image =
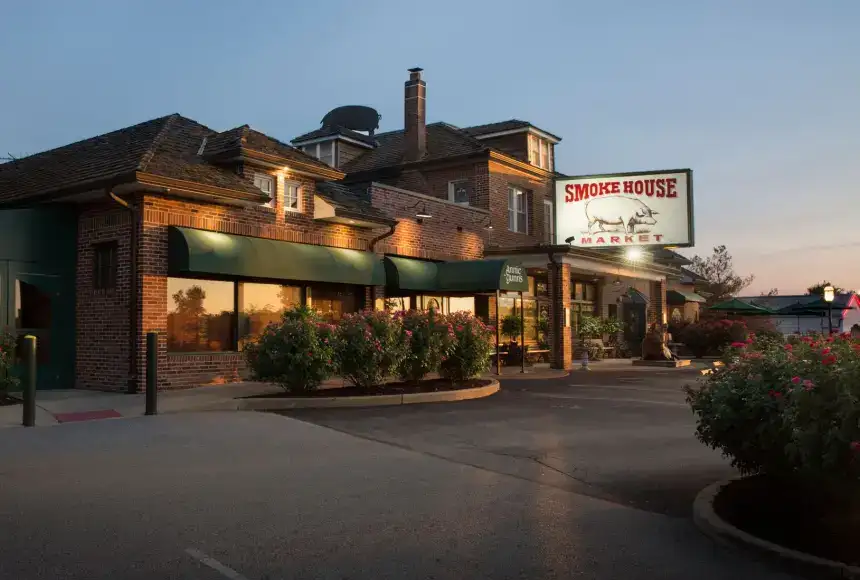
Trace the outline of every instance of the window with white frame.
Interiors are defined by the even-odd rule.
[[[335,145],[334,141],[327,141],[303,146],[302,149],[304,152],[333,167],[336,167],[335,158]]]
[[[469,205],[470,197],[470,184],[469,180],[457,180],[448,182],[448,197],[449,201],[462,205]]]
[[[552,146],[547,140],[529,133],[529,163],[547,170],[552,170]]]
[[[514,232],[523,233],[528,233],[528,204],[527,193],[523,190],[513,186],[509,186],[508,190],[509,196],[508,219],[509,217],[509,230]]]
[[[299,182],[285,181],[284,184],[284,200],[285,210],[289,212],[301,212],[301,186]]]
[[[544,233],[544,241],[547,243],[555,243],[554,236],[553,206],[553,202],[549,200],[544,200],[543,205]]]
[[[260,189],[265,194],[269,196],[269,201],[262,204],[268,207],[274,207],[275,197],[275,181],[273,176],[262,173],[254,173],[254,185]]]

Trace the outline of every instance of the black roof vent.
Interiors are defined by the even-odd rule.
[[[376,129],[378,129],[381,116],[374,108],[363,106],[351,105],[353,106],[342,106],[334,109],[327,113],[322,120],[322,126],[331,128],[340,127],[356,131],[367,131],[370,136],[373,136]]]

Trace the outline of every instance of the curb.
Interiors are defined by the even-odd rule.
[[[330,397],[300,397],[288,398],[284,397],[239,399],[237,407],[241,411],[268,411],[294,409],[360,407],[373,407],[438,402],[453,402],[487,397],[499,391],[500,385],[498,380],[493,380],[486,386],[450,391],[442,391],[393,395]]]
[[[735,477],[713,483],[704,489],[696,496],[693,506],[693,519],[695,524],[704,534],[721,543],[729,543],[755,552],[785,567],[804,574],[810,574],[817,578],[823,577],[855,580],[860,579],[860,567],[822,558],[775,544],[752,535],[732,525],[718,516],[713,507],[714,500],[724,486],[743,477]]]

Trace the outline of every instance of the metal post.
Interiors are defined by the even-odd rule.
[[[525,345],[524,322],[524,303],[523,292],[521,291],[519,292],[520,302],[521,343],[520,347],[521,351],[521,373],[525,373]]]
[[[832,301],[828,303],[828,323],[829,335],[833,334],[832,312]]]
[[[155,332],[148,332],[146,342],[146,374],[145,415],[157,415],[157,365],[158,343],[158,334]]]
[[[496,374],[501,376],[500,330],[501,322],[499,316],[500,290],[496,289],[496,294],[495,309],[496,327]]]
[[[35,425],[37,366],[37,340],[35,336],[27,335],[23,339],[23,360],[25,371],[25,381],[23,387],[23,417],[22,424],[26,427],[34,427]]]

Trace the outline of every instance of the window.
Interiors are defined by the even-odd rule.
[[[553,213],[553,202],[549,200],[544,200],[543,204],[544,236],[544,241],[548,243],[555,243]]]
[[[529,163],[547,170],[552,170],[552,164],[551,160],[552,150],[552,145],[545,139],[541,138],[536,135],[531,134],[528,136],[529,142]]]
[[[305,153],[333,167],[336,167],[335,158],[335,141],[327,141],[303,146],[302,149]]]
[[[260,189],[264,193],[270,197],[270,201],[263,204],[267,207],[274,207],[274,202],[275,198],[274,191],[275,191],[274,184],[274,178],[270,175],[259,173],[254,173],[254,185]]]
[[[513,186],[509,186],[509,205],[508,209],[509,225],[509,230],[514,232],[523,233],[528,233],[528,221],[527,217],[528,213],[528,202],[526,192]]]
[[[463,205],[469,205],[470,197],[470,185],[468,180],[458,180],[448,182],[448,199],[452,202]]]
[[[238,290],[239,322],[239,345],[241,350],[244,342],[260,335],[268,324],[280,321],[283,312],[290,307],[301,304],[301,287],[272,284],[252,283],[239,283]]]
[[[326,285],[321,284],[308,287],[308,305],[317,311],[323,318],[332,321],[340,320],[344,314],[353,313],[359,311],[359,303],[356,288],[352,286],[340,285]]]
[[[301,186],[298,182],[284,181],[284,200],[285,210],[289,212],[297,212],[301,211],[300,194]]]
[[[101,243],[94,246],[93,265],[93,284],[95,289],[99,290],[112,289],[116,287],[117,269],[117,256],[118,244],[115,240],[110,242]]]
[[[234,341],[235,299],[233,282],[177,278],[168,278],[167,284],[168,300],[167,341],[168,351],[177,352],[214,352],[235,350]]]

